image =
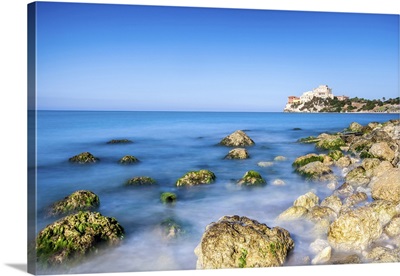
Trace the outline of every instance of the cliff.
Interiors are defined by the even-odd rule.
[[[332,99],[329,98],[325,99],[315,97],[312,99],[304,103],[299,103],[287,104],[283,112],[328,112],[349,113],[347,112],[362,113],[362,112],[369,113],[375,112],[384,113],[400,113],[400,98],[398,97],[393,99],[385,100],[384,98],[381,100],[370,100],[362,98],[357,97],[343,100],[338,100],[337,96]]]

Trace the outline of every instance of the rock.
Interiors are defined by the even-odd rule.
[[[380,221],[381,226],[384,226],[391,221],[392,218],[399,214],[400,214],[400,206],[397,207],[396,203],[384,200],[376,200],[370,203],[369,203],[368,207],[372,209],[378,217],[379,223]]]
[[[50,207],[49,215],[55,216],[53,215],[65,214],[78,211],[89,210],[97,208],[100,204],[99,198],[97,195],[90,191],[83,190],[79,190],[66,197],[62,200],[55,203]]]
[[[392,218],[390,222],[384,227],[384,233],[388,235],[390,237],[400,237],[400,215],[396,215],[396,216]]]
[[[114,139],[109,141],[108,140],[107,144],[123,144],[134,143],[130,140],[126,139]]]
[[[330,222],[334,221],[337,217],[337,215],[334,210],[328,207],[324,206],[317,206],[319,205],[312,207],[309,211],[307,215],[307,218],[313,222],[317,222],[323,220],[327,220]]]
[[[323,162],[324,158],[322,155],[318,155],[314,153],[311,153],[306,155],[298,157],[293,163],[292,166],[297,167],[295,168],[301,167],[308,164],[309,163],[317,161]]]
[[[311,243],[309,247],[312,253],[316,254],[320,252],[325,248],[329,246],[330,246],[327,240],[321,239],[316,239],[315,241]]]
[[[162,203],[166,204],[170,204],[175,203],[177,199],[177,195],[175,193],[169,192],[165,192],[161,194],[160,199]]]
[[[389,146],[386,142],[381,142],[373,144],[369,150],[369,153],[373,156],[382,160],[385,160],[390,162],[394,159],[395,155],[395,153]]]
[[[312,259],[311,264],[316,265],[320,264],[324,264],[328,262],[331,258],[331,255],[332,249],[329,245],[328,247],[326,247]]]
[[[80,261],[82,257],[91,252],[95,252],[102,245],[118,245],[124,234],[124,228],[113,218],[103,216],[97,212],[92,212],[86,211],[70,215],[59,220],[47,226],[39,232],[36,238],[36,246],[37,260],[45,266],[51,266],[69,263],[75,261]]]
[[[126,185],[131,186],[137,186],[148,185],[152,185],[156,183],[156,182],[153,178],[145,176],[140,176],[138,177],[134,177],[130,179],[126,182]]]
[[[286,157],[282,156],[276,156],[274,159],[274,161],[285,161],[288,159]]]
[[[315,237],[320,238],[326,238],[330,225],[331,222],[327,219],[326,218],[322,218],[322,219],[315,221],[313,221],[314,225],[312,229],[312,232]]]
[[[355,192],[355,193],[351,195],[344,200],[344,206],[347,207],[353,206],[358,204],[362,202],[367,200],[368,198],[367,194],[364,192]]]
[[[191,186],[203,184],[209,184],[214,182],[216,178],[215,174],[212,172],[208,170],[200,170],[198,171],[192,171],[187,173],[176,181],[176,186]]]
[[[371,140],[364,137],[355,137],[353,141],[350,143],[349,147],[349,151],[355,153],[367,152],[372,145],[373,143]]]
[[[350,184],[345,182],[344,184],[343,184],[335,190],[333,195],[338,196],[346,197],[352,195],[354,193],[354,189]]]
[[[281,186],[286,184],[285,183],[283,180],[279,179],[275,179],[272,184],[277,186]]]
[[[328,166],[332,166],[334,164],[334,160],[329,156],[325,155],[323,156],[324,158],[322,162],[324,165]]]
[[[387,172],[394,167],[393,166],[389,161],[381,161],[379,165],[376,167],[368,171],[367,170],[367,175],[371,175],[373,177],[379,177]]]
[[[160,224],[161,232],[162,236],[167,240],[175,239],[183,235],[185,232],[181,226],[181,225],[177,223],[174,219],[170,218],[167,219],[166,219]]]
[[[344,156],[340,158],[335,162],[335,165],[342,168],[350,166],[352,163],[352,161],[350,157],[348,156]]]
[[[337,135],[327,135],[322,139],[316,143],[316,147],[320,149],[329,150],[339,150],[340,148],[341,147],[346,145],[345,141],[339,136]]]
[[[218,221],[208,225],[195,252],[198,258],[197,263],[197,269],[237,268],[256,267],[270,267],[283,265],[290,250],[294,248],[294,243],[288,231],[279,227],[270,228],[266,225],[246,217],[232,216],[224,216]]]
[[[369,262],[376,263],[385,263],[396,262],[400,262],[400,248],[392,249],[380,246],[378,246],[369,251],[366,255],[365,253],[365,257]]]
[[[220,143],[222,145],[233,147],[240,147],[251,146],[255,144],[253,140],[243,131],[242,130],[238,130],[233,133],[222,139]]]
[[[89,152],[83,152],[70,158],[69,159],[70,162],[83,164],[84,163],[93,163],[99,161],[99,158],[98,158],[94,156]]]
[[[381,175],[376,177],[372,180],[370,185],[372,189],[371,190],[372,198],[376,200],[381,199],[399,203],[400,201],[400,168],[392,168]]]
[[[352,187],[364,186],[364,187],[368,185],[370,181],[370,177],[368,177],[364,168],[360,166],[358,166],[350,171],[345,177],[345,180],[347,184],[354,186]]]
[[[313,137],[315,136],[311,136],[303,138],[302,138],[297,141],[300,143],[315,143],[321,140],[319,139],[321,138]]]
[[[303,166],[296,169],[296,173],[297,172],[307,178],[307,179],[324,181],[327,180],[331,180],[335,178],[332,171],[329,166],[325,165],[321,162],[320,161],[316,161],[307,164]]]
[[[328,154],[328,156],[332,158],[334,161],[338,161],[340,158],[344,157],[344,153],[343,155],[342,151],[338,150],[331,150]]]
[[[334,249],[347,251],[352,250],[357,251],[364,250],[380,237],[383,230],[378,216],[371,207],[366,206],[350,211],[346,212],[339,216],[340,217],[331,224],[328,233],[328,241]]]
[[[354,132],[362,132],[363,128],[364,127],[360,124],[356,122],[352,122],[349,126],[348,129],[349,131]]]
[[[364,160],[363,158],[361,165],[365,170],[365,171],[369,172],[373,170],[375,168],[379,166],[381,162],[379,159],[375,158],[365,158]]]
[[[266,182],[258,172],[251,170],[249,171],[247,171],[242,178],[238,181],[238,185],[254,185],[265,184]]]
[[[349,255],[345,257],[332,261],[332,264],[359,264],[361,263],[361,259],[360,258],[357,254],[352,254],[354,255]]]
[[[305,218],[308,213],[308,209],[302,206],[291,206],[283,212],[278,216],[277,220],[282,221],[288,221],[297,220]]]
[[[229,151],[229,152],[225,157],[225,159],[245,159],[249,158],[249,155],[246,149],[242,148],[236,148]]]
[[[124,164],[130,164],[139,162],[139,160],[135,157],[131,155],[127,155],[123,157],[119,160],[119,163]]]
[[[328,207],[332,209],[337,214],[339,214],[343,204],[339,197],[334,195],[331,195],[323,200],[320,205],[322,207]]]
[[[300,206],[310,209],[315,206],[319,204],[319,197],[312,192],[309,192],[305,194],[300,196],[294,201],[293,206]]]
[[[275,163],[266,161],[260,161],[262,162],[258,162],[257,165],[260,167],[268,167],[273,165]]]

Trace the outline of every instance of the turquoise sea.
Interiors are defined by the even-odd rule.
[[[88,273],[195,269],[197,258],[194,251],[207,225],[225,215],[235,215],[246,216],[266,224],[270,227],[281,226],[274,219],[290,206],[297,197],[312,190],[322,199],[332,193],[323,183],[306,181],[293,172],[292,163],[298,156],[317,151],[313,145],[297,143],[299,138],[326,133],[343,131],[352,122],[363,124],[399,119],[399,114],[271,113],[191,112],[38,111],[36,125],[37,160],[35,168],[37,175],[37,232],[58,218],[46,217],[45,209],[54,202],[60,200],[75,191],[85,189],[96,193],[100,198],[99,213],[116,218],[125,229],[125,238],[120,246],[99,253],[89,258],[85,262],[61,273]],[[224,159],[230,148],[217,144],[226,136],[239,129],[244,131],[255,141],[255,145],[247,148],[251,158],[244,160],[230,160]],[[289,257],[287,265],[299,265],[300,256],[308,254],[308,246],[315,238],[310,236],[306,225],[283,225],[291,233],[296,247]],[[217,178],[214,184],[192,187],[176,188],[174,182],[188,171],[206,169],[213,171]],[[174,240],[165,241],[157,230],[160,223],[170,217],[181,224],[185,234]],[[267,182],[266,186],[249,188],[236,186],[236,182],[248,170],[257,170]],[[157,185],[146,187],[126,187],[123,182],[135,176],[150,176],[157,181]],[[101,160],[97,163],[81,165],[73,164],[68,161],[71,156],[88,151]],[[178,197],[177,203],[171,207],[160,203],[160,194],[167,191],[175,192]],[[120,165],[117,160],[127,154],[136,156],[141,161],[133,165]],[[134,142],[129,144],[106,144],[111,139],[128,139]],[[261,161],[274,162],[270,167],[260,167],[256,164]],[[282,179],[286,184],[279,186],[272,184],[275,179]],[[274,161],[275,156],[286,156],[286,161]]]

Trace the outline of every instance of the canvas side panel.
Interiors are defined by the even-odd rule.
[[[27,139],[28,147],[28,166],[27,170],[28,198],[27,210],[28,214],[27,245],[28,273],[36,274],[36,259],[35,240],[37,220],[36,195],[36,113],[36,10],[37,6],[36,3],[30,3],[27,7],[28,24],[27,28],[28,54],[27,52],[28,62],[27,66],[28,70],[27,74],[28,94],[27,109],[28,135]]]

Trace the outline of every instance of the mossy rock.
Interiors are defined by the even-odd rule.
[[[316,143],[316,147],[320,149],[327,150],[337,150],[341,147],[346,145],[345,141],[339,136],[335,135],[328,135]]]
[[[50,207],[49,214],[54,215],[65,214],[77,211],[89,210],[97,208],[100,204],[99,197],[91,191],[81,190],[75,192],[61,200],[55,203]]]
[[[328,180],[333,180],[334,176],[332,171],[329,166],[328,166],[324,164],[320,161],[314,161],[303,166],[296,168],[296,170],[295,171],[307,179],[312,180],[319,180],[323,181]]]
[[[97,212],[84,211],[67,216],[47,226],[39,232],[36,238],[36,246],[37,260],[39,264],[45,267],[64,265],[81,261],[82,257],[91,252],[97,251],[101,245],[115,245],[119,244],[124,235],[124,228],[119,224],[115,218],[106,217]]]
[[[330,157],[334,160],[336,161],[343,157],[344,157],[344,155],[342,151],[338,150],[333,150],[329,152],[328,155]]]
[[[133,141],[126,139],[113,139],[109,141],[108,140],[107,144],[126,144],[133,143]]]
[[[162,203],[167,204],[171,204],[175,203],[177,199],[177,195],[175,193],[169,192],[165,192],[161,194],[160,198]]]
[[[265,184],[266,182],[259,173],[253,170],[249,170],[251,171],[247,171],[244,175],[238,182],[239,185],[258,185]]]
[[[69,159],[70,162],[83,164],[84,163],[93,163],[99,161],[99,158],[98,158],[94,156],[89,152],[83,152],[70,158]]]
[[[135,186],[152,185],[156,183],[156,182],[153,178],[145,176],[140,176],[138,177],[134,177],[128,180],[126,183],[127,186]]]
[[[131,155],[127,155],[123,157],[119,160],[119,163],[123,164],[127,164],[138,163],[139,161],[140,160],[135,157]]]
[[[197,171],[192,171],[187,173],[176,181],[176,186],[192,186],[202,184],[209,184],[215,181],[216,177],[214,173],[208,170],[201,170]]]
[[[301,167],[309,163],[317,161],[323,162],[324,160],[324,156],[322,155],[318,155],[314,153],[311,153],[306,155],[298,157],[292,164],[292,166],[297,168],[300,167]]]

